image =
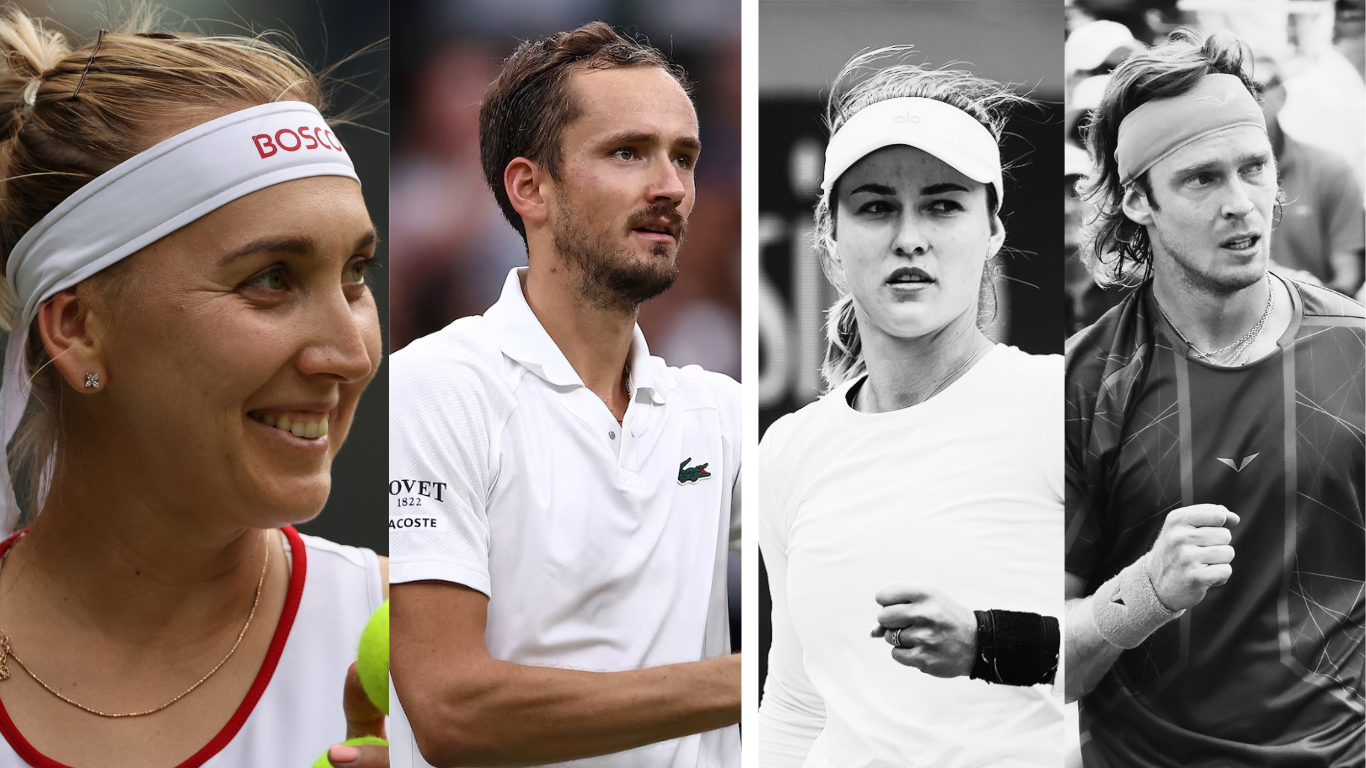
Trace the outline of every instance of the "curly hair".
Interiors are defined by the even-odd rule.
[[[1184,28],[1175,30],[1164,44],[1132,54],[1115,69],[1099,105],[1094,109],[1082,130],[1094,170],[1078,183],[1078,192],[1095,207],[1096,215],[1086,224],[1083,236],[1085,256],[1094,279],[1101,285],[1131,285],[1141,280],[1152,264],[1152,246],[1145,227],[1128,218],[1121,209],[1127,187],[1121,182],[1115,153],[1120,124],[1129,113],[1151,100],[1176,97],[1193,90],[1207,74],[1236,75],[1255,98],[1259,95],[1252,79],[1250,50],[1237,37],[1221,32],[1202,40],[1197,32]],[[1147,172],[1133,181],[1155,210],[1156,206]]]

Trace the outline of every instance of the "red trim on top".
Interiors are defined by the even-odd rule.
[[[307,567],[305,545],[293,526],[283,526],[283,530],[290,545],[292,556],[292,572],[286,600],[274,635],[266,656],[248,693],[231,718],[212,740],[187,760],[179,764],[176,768],[198,768],[227,746],[246,722],[271,680],[293,625],[303,593]],[[73,768],[43,755],[26,740],[14,724],[0,699],[0,732],[21,758],[36,768]],[[25,529],[12,535],[0,543],[0,557],[14,541],[29,530]]]

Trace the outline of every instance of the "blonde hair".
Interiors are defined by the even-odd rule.
[[[865,52],[853,57],[841,70],[832,84],[824,121],[832,137],[855,113],[871,105],[894,98],[917,97],[938,100],[966,112],[988,129],[999,144],[1011,106],[1032,103],[1007,86],[961,70],[933,69],[904,61],[914,47],[900,44]],[[826,333],[827,345],[821,372],[829,391],[866,371],[852,293],[848,289],[837,252],[833,201],[837,196],[838,183],[817,202],[814,215],[814,247],[826,278],[839,294],[837,299],[827,311]],[[979,299],[979,325],[990,320],[994,305],[991,271],[985,269]],[[988,215],[997,216],[1000,204],[994,188],[987,184]]]
[[[263,37],[209,36],[154,31],[156,15],[143,9],[122,26],[124,31],[107,32],[77,49],[69,45],[63,35],[15,8],[0,17],[0,266],[4,265],[17,242],[47,214],[86,183],[177,132],[225,114],[258,105],[289,100],[307,102],[322,110],[325,106],[319,78],[295,56]],[[53,367],[34,321],[26,351],[34,398],[6,455],[17,500],[30,516],[38,511],[41,477],[56,471],[52,461],[63,462],[64,398],[72,396]],[[99,296],[115,299],[126,260],[93,278]],[[0,279],[9,308],[14,307],[10,287]]]

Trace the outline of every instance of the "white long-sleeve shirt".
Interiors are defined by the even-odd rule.
[[[771,583],[773,639],[758,726],[761,767],[851,768],[930,766],[937,768],[1061,766],[1064,725],[1062,703],[1047,686],[1013,687],[964,678],[940,679],[896,663],[885,640],[869,637],[879,610],[873,595],[889,582],[912,582],[934,587],[970,610],[1007,609],[1061,617],[1063,609],[1063,369],[1061,356],[1034,357],[1000,344],[958,380],[922,404],[889,413],[861,414],[847,403],[852,382],[771,425],[761,444],[759,541]]]

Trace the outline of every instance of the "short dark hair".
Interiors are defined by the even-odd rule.
[[[1251,54],[1241,40],[1227,33],[1217,33],[1203,40],[1195,31],[1182,28],[1174,31],[1165,43],[1130,55],[1113,72],[1100,103],[1092,112],[1083,130],[1094,171],[1078,183],[1078,192],[1096,208],[1096,217],[1087,225],[1085,236],[1088,265],[1096,281],[1102,285],[1134,283],[1140,276],[1137,271],[1151,264],[1152,248],[1145,227],[1129,219],[1121,209],[1126,187],[1121,182],[1115,153],[1121,121],[1141,105],[1155,99],[1170,98],[1189,92],[1208,74],[1236,75],[1256,99],[1258,95],[1250,73]],[[1133,181],[1156,208],[1147,172]]]
[[[561,162],[561,138],[565,128],[580,115],[568,89],[569,77],[574,71],[636,66],[655,66],[670,74],[691,98],[692,89],[683,68],[669,62],[663,53],[640,40],[622,35],[603,22],[594,21],[572,31],[557,33],[539,40],[522,42],[508,59],[486,91],[479,115],[479,134],[482,170],[499,206],[509,223],[526,239],[525,224],[511,204],[502,180],[509,162],[521,156],[536,162],[557,180]]]

